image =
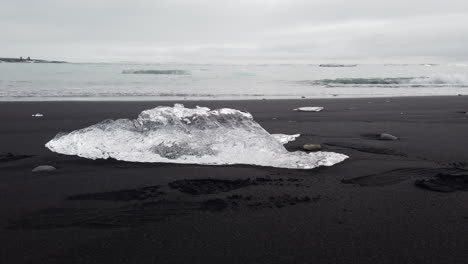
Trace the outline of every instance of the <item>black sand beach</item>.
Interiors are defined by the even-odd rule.
[[[343,153],[351,157],[338,165],[310,170],[292,170],[241,165],[231,166],[214,166],[130,163],[111,160],[88,160],[72,156],[57,155],[43,146],[60,131],[72,131],[107,119],[134,118],[143,110],[175,102],[0,102],[0,252],[0,263],[315,263],[468,263],[468,126],[468,96],[399,98],[227,101],[181,102],[186,106],[227,107],[248,111],[269,133],[302,134],[297,140],[286,145],[290,151],[300,150],[305,143],[321,144],[324,150]],[[291,109],[303,106],[324,106],[324,111],[316,113],[296,112]],[[40,164],[58,167],[55,172],[33,174],[32,169]],[[389,133],[400,138],[395,141],[378,140],[379,133]],[[31,117],[36,113],[42,113],[45,117]]]

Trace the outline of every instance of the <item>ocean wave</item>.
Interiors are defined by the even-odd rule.
[[[315,85],[336,87],[339,86],[408,86],[412,87],[429,86],[468,86],[468,76],[462,75],[438,75],[429,77],[425,76],[417,77],[405,77],[373,78],[345,78],[327,79],[307,81],[300,81],[301,84]]]
[[[175,69],[171,70],[146,70],[142,69],[138,70],[133,70],[129,69],[131,70],[124,70],[123,69],[122,74],[146,74],[165,75],[185,75],[190,73],[188,71]]]
[[[356,64],[320,64],[319,67],[355,67],[358,65]]]
[[[95,98],[108,97],[141,97],[182,98],[235,98],[252,97],[256,98],[261,97],[278,97],[289,96],[289,94],[267,94],[245,93],[182,93],[173,92],[175,93],[141,92],[136,91],[130,92],[115,92],[111,91],[95,92],[63,92],[59,94],[51,92],[39,92],[35,93],[31,92],[19,92],[21,91],[13,92],[4,92],[0,91],[0,97],[22,98],[35,97],[60,98],[73,98],[77,97],[90,98],[97,97]]]

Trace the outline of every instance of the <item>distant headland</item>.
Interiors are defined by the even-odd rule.
[[[17,58],[0,58],[0,63],[68,63],[64,61],[47,60],[35,59],[31,59],[29,56],[26,58],[21,57]]]

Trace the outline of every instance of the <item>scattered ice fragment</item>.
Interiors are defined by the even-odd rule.
[[[39,113],[35,113],[37,114],[32,114],[32,117],[43,117],[43,114]]]
[[[56,168],[52,166],[48,165],[40,165],[42,166],[38,166],[33,169],[32,172],[50,172],[56,170]]]
[[[273,137],[283,145],[296,140],[296,138],[300,136],[300,134],[289,135],[283,134],[271,134],[272,138]]]
[[[68,133],[60,133],[53,139],[47,143],[46,147],[55,152],[68,155],[74,155],[91,159],[102,159],[113,158],[119,160],[135,162],[157,162],[214,165],[239,164],[246,164],[296,169],[310,169],[320,166],[330,166],[349,158],[345,155],[331,152],[320,152],[308,153],[300,151],[288,152],[282,144],[259,125],[249,113],[227,108],[214,110],[208,108],[200,107],[193,109],[186,108],[182,105],[177,104],[173,107],[161,106],[141,112],[137,119],[106,120],[100,123]]]
[[[319,112],[323,110],[325,108],[321,107],[301,107],[300,108],[292,109],[295,111],[314,112]]]
[[[398,140],[398,137],[392,135],[387,133],[384,133],[380,134],[380,140],[389,140],[393,141],[394,140]]]

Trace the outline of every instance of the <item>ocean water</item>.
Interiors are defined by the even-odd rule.
[[[468,94],[468,66],[463,64],[455,65],[358,65],[354,67],[319,67],[319,65],[233,65],[193,64],[92,64],[80,63],[58,64],[8,63],[0,63],[0,101],[27,100],[178,100],[250,99],[293,98],[368,97],[448,95]]]

